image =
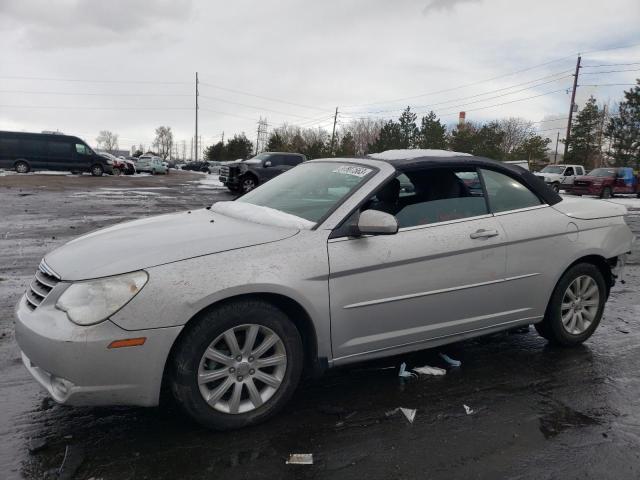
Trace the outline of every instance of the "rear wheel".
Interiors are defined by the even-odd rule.
[[[179,341],[172,359],[170,378],[171,389],[176,400],[193,419],[207,427],[218,430],[234,429],[258,423],[272,416],[285,405],[293,393],[299,381],[303,362],[302,342],[298,331],[285,314],[273,305],[259,300],[246,300],[219,306],[202,315]]]
[[[113,170],[113,175],[118,176],[119,176],[123,173],[121,171],[118,167],[114,167]]]
[[[19,173],[28,173],[30,170],[30,166],[24,161],[17,161],[14,167],[16,172]]]
[[[613,196],[613,195],[611,187],[604,187],[600,195],[600,198],[606,198],[604,199],[612,198]]]
[[[102,176],[104,173],[104,169],[101,164],[96,164],[91,167],[91,174],[94,176]]]
[[[603,275],[595,265],[587,263],[582,263],[573,266],[562,276],[555,288],[545,314],[544,320],[535,326],[539,334],[551,342],[566,346],[575,346],[581,344],[591,336],[597,327],[601,319],[606,299],[606,285]]]

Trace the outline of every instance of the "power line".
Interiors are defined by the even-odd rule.
[[[605,71],[587,72],[583,72],[582,75],[596,75],[613,73],[626,72],[635,72],[640,71],[640,69],[625,69],[621,70],[613,70]]]
[[[640,62],[633,62],[631,63],[615,63],[607,64],[589,65],[585,65],[581,67],[583,68],[593,68],[606,67],[623,66],[627,66],[640,65]]]
[[[261,110],[288,116],[292,116],[305,119],[312,119],[311,117],[290,113],[284,112],[263,107],[259,106],[251,105],[233,101],[227,100],[217,97],[213,97],[205,95],[200,95],[200,97],[209,100],[214,101],[218,101],[231,104],[254,109]]]
[[[10,90],[0,90],[0,93],[39,95],[51,95],[74,96],[104,96],[109,97],[113,96],[130,97],[193,97],[189,94],[154,93],[105,93],[83,92],[70,92],[48,91]]]
[[[175,84],[186,85],[190,85],[190,82],[168,81],[133,80],[115,80],[93,79],[76,79],[64,78],[42,77],[20,76],[0,76],[0,79],[19,80],[41,80],[46,81],[69,82],[85,83],[122,84],[156,84],[171,85]]]
[[[74,106],[66,105],[62,106],[46,105],[0,105],[3,108],[14,108],[37,109],[68,109],[91,110],[154,110],[158,111],[169,110],[191,110],[191,108],[185,107],[113,107],[91,106]]]
[[[315,110],[328,112],[328,110],[321,108],[298,103],[270,97],[255,94],[213,84],[205,82],[200,82],[200,84],[206,86],[217,89],[252,97],[258,98],[269,101],[274,102],[286,104],[303,108]]]
[[[636,86],[639,84],[635,83],[610,83],[608,84],[581,84],[578,86],[583,87],[599,87],[618,86]]]

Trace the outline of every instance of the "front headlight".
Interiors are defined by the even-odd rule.
[[[65,290],[56,303],[56,308],[67,313],[68,318],[76,324],[85,326],[95,324],[105,320],[119,310],[135,296],[141,290],[148,280],[148,275],[144,270],[123,275],[94,280],[77,282]]]

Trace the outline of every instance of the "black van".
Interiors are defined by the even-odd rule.
[[[77,172],[90,172],[95,176],[100,176],[104,173],[114,173],[107,159],[97,154],[83,141],[77,137],[59,134],[14,132],[0,131],[0,168],[13,169],[19,173],[26,173],[32,170],[57,170]]]

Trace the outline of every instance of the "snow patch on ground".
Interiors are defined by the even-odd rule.
[[[18,174],[17,172],[10,170],[0,170],[0,176],[21,175],[43,175],[66,176],[74,176],[70,171],[47,171],[49,170],[41,171],[33,171],[31,172]]]
[[[293,215],[271,208],[238,201],[221,201],[212,205],[211,211],[227,216],[256,223],[286,228],[311,229],[315,223],[300,217]]]
[[[471,156],[470,154],[436,149],[399,149],[395,150],[388,150],[383,152],[371,154],[368,155],[369,158],[380,160],[393,160],[410,159],[428,157],[448,157]]]
[[[207,175],[207,177],[197,181],[196,183],[198,183],[197,188],[209,189],[224,188],[223,183],[219,181],[219,175]]]

